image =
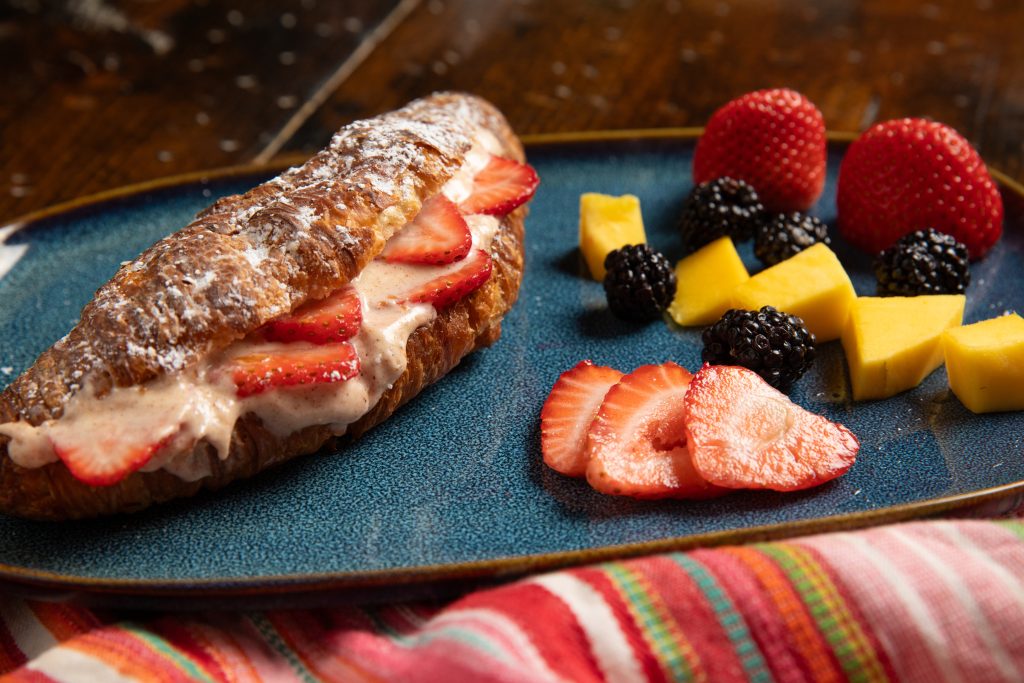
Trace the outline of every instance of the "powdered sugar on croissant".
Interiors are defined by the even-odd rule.
[[[246,193],[218,201],[184,229],[162,240],[116,274],[84,309],[77,326],[6,390],[18,395],[20,415],[32,423],[57,416],[68,397],[90,380],[100,393],[111,384],[121,386],[144,382],[166,372],[179,370],[311,298],[320,298],[349,280],[379,252],[393,232],[415,215],[424,199],[437,191],[454,173],[472,144],[474,133],[481,128],[507,134],[503,118],[487,103],[467,95],[443,94],[417,101],[396,112],[346,126],[334,136],[329,146],[307,162]]]
[[[244,194],[220,199],[182,230],[162,240],[117,272],[81,313],[80,323],[0,395],[0,510],[31,517],[68,518],[131,510],[227,483],[321,446],[335,434],[362,434],[447,371],[469,352],[498,338],[501,318],[515,301],[522,274],[524,208],[514,208],[531,196],[537,177],[525,165],[526,193],[497,215],[466,213],[475,256],[441,266],[393,265],[377,258],[390,237],[415,217],[426,200],[441,194],[457,204],[475,190],[486,191],[484,168],[523,161],[522,147],[498,111],[477,97],[439,93],[395,112],[344,127],[315,158]],[[262,385],[288,386],[298,381],[288,368],[267,366],[251,354],[270,354],[271,360],[325,356],[316,346],[267,344],[266,323],[278,325],[308,301],[315,311],[349,282],[358,291],[365,320],[361,330],[345,344],[352,364],[315,378],[310,367],[296,366],[311,386],[262,392]],[[108,453],[127,443],[131,464],[119,464]],[[260,372],[248,379],[231,378],[238,372]],[[443,294],[433,292],[435,286],[456,287]],[[104,431],[112,421],[126,427]]]

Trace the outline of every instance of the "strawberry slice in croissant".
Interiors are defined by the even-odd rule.
[[[418,100],[397,111],[346,126],[313,159],[244,194],[221,199],[186,226],[122,267],[83,310],[78,324],[0,394],[0,510],[12,515],[46,519],[82,518],[138,510],[158,502],[216,488],[322,446],[340,435],[355,437],[378,424],[469,353],[498,339],[502,318],[515,302],[522,276],[524,204],[537,188],[537,175],[525,164],[521,145],[498,110],[476,96],[444,92]]]

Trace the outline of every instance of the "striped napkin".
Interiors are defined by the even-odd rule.
[[[447,605],[409,604],[328,609],[174,614],[100,614],[81,607],[0,597],[0,675],[2,681],[531,681],[923,681],[1015,682],[1024,680],[1024,521],[959,520],[923,522],[807,537],[790,541],[660,555],[545,574],[470,594]]]

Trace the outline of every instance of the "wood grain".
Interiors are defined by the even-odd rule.
[[[303,0],[231,2],[223,0],[196,3],[174,0],[157,2],[90,2],[38,3],[9,3],[0,18],[0,141],[0,221],[55,202],[141,180],[248,161],[259,151],[392,9],[398,1],[358,0],[338,3]]]
[[[926,115],[953,125],[977,144],[991,164],[1021,179],[1024,175],[1021,163],[1024,136],[1024,42],[1017,37],[1024,24],[1024,4],[1007,1],[942,2],[825,0],[820,2],[665,1],[661,2],[603,1],[543,2],[450,0],[423,4],[334,95],[288,146],[293,150],[311,150],[321,144],[331,130],[351,118],[394,107],[409,98],[438,89],[470,89],[496,102],[519,132],[702,125],[718,106],[742,93],[763,87],[788,86],[804,92],[823,110],[829,129],[855,131],[881,119]]]
[[[1009,0],[805,0],[423,0],[385,36],[373,30],[394,13],[399,1],[254,0],[183,0],[62,2],[8,0],[0,9],[0,221],[54,202],[139,180],[246,161],[275,153],[310,152],[322,146],[334,130],[352,119],[378,113],[437,89],[476,91],[499,105],[520,133],[699,125],[721,104],[746,91],[773,85],[799,88],[820,106],[831,130],[860,130],[875,121],[902,116],[929,116],[953,125],[976,144],[990,164],[1024,181],[1024,40],[1024,4]],[[347,71],[341,66],[362,45],[366,57]]]

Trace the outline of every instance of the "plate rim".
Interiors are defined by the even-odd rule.
[[[292,165],[300,164],[309,159],[311,155],[302,153],[289,153],[275,157],[267,162],[239,164],[181,173],[133,183],[78,197],[22,214],[0,224],[0,229],[16,226],[19,230],[30,223],[98,204],[150,191],[161,190],[183,185],[267,172],[280,171]],[[686,140],[699,138],[704,131],[704,127],[666,127],[660,128],[615,129],[525,134],[519,137],[524,147],[539,147],[564,143],[568,144],[607,141],[649,140],[654,139]],[[1024,184],[998,169],[986,164],[988,170],[999,185],[1006,187],[1024,200]],[[853,141],[860,133],[844,131],[826,131],[827,142],[838,144],[847,144]]]
[[[858,529],[878,524],[912,520],[1002,501],[1016,495],[1019,500],[1024,500],[1024,479],[997,486],[870,510],[779,523],[578,550],[503,557],[475,561],[371,570],[176,579],[98,578],[32,569],[0,562],[0,585],[65,592],[70,591],[89,594],[158,597],[245,597],[432,584],[448,581],[510,578],[535,572],[665,552],[799,537],[820,533]],[[184,173],[135,183],[69,200],[24,214],[0,226],[13,233],[45,219],[148,192],[242,176],[278,171],[306,160],[309,155],[295,153],[281,156],[265,163],[242,164]],[[647,128],[543,133],[520,136],[526,149],[562,144],[577,145],[603,141],[692,140],[700,136],[704,128]],[[988,168],[997,183],[1024,200],[1024,185],[995,168]],[[845,144],[854,140],[858,133],[829,131],[826,136],[830,143]]]

